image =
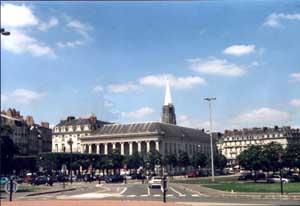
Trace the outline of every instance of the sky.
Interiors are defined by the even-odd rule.
[[[289,125],[300,129],[300,1],[257,1],[208,1],[98,2],[1,2],[1,27],[11,32],[10,36],[1,36],[1,109],[16,108],[23,115],[33,115],[35,122],[48,121],[52,126],[68,116],[85,117],[95,114],[100,120],[122,123],[153,121],[160,121],[165,90],[166,80],[170,81],[173,103],[175,107],[178,125],[209,129],[209,117],[208,102],[204,101],[204,97],[216,97],[212,104],[213,131],[248,127],[277,126]]]

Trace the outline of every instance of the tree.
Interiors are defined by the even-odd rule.
[[[215,154],[214,159],[214,163],[215,167],[221,170],[222,170],[226,167],[227,163],[227,161],[226,157],[222,154],[218,152],[218,153]]]
[[[261,159],[263,166],[261,169],[263,169],[267,171],[268,174],[269,172],[270,171],[276,171],[280,168],[279,159],[279,154],[283,155],[284,151],[282,145],[276,142],[271,142],[268,144],[263,146],[263,155],[261,158]]]
[[[0,132],[1,134],[0,139],[1,159],[1,174],[7,174],[13,170],[13,159],[14,155],[18,154],[18,149],[14,144],[10,136],[12,132],[12,128],[10,126],[1,124]]]
[[[263,166],[262,160],[263,156],[263,150],[262,146],[258,145],[251,145],[248,149],[243,151],[238,155],[237,159],[240,165],[241,166],[247,170],[249,170],[254,171],[255,175],[255,183],[256,181],[256,175],[257,171],[261,169]]]
[[[180,151],[179,154],[178,161],[178,165],[185,168],[191,164],[190,161],[190,159],[187,152]]]
[[[300,141],[293,141],[295,142],[290,142],[287,146],[285,153],[283,157],[283,161],[285,166],[291,168],[298,168],[300,175]]]
[[[109,160],[110,159],[112,166],[112,168],[114,172],[115,175],[116,173],[117,168],[119,170],[123,165],[123,158],[124,158],[117,149],[113,150],[108,156]]]
[[[130,170],[130,174],[131,173],[131,169],[138,169],[143,163],[142,157],[140,156],[138,152],[135,152],[131,155],[129,155],[125,156],[124,160],[124,164],[126,164],[128,169]]]
[[[147,153],[145,162],[151,163],[150,164],[150,168],[153,170],[155,166],[155,165],[157,162],[158,161],[162,162],[162,157],[160,153],[156,150],[152,151],[148,153]]]
[[[174,154],[167,154],[164,159],[163,161],[165,165],[169,165],[170,166],[170,170],[172,171],[174,170],[172,169],[178,165],[178,162],[176,154],[172,153]]]
[[[208,161],[207,157],[204,153],[198,152],[194,154],[193,157],[192,162],[193,166],[197,168],[198,167],[200,166],[202,168],[206,166]]]

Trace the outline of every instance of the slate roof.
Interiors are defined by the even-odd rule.
[[[132,134],[145,133],[158,133],[161,135],[180,138],[183,137],[208,137],[210,136],[203,131],[198,129],[189,128],[166,123],[156,122],[146,122],[145,123],[141,123],[119,124],[114,124],[104,125],[103,127],[99,128],[91,133],[91,136],[108,136]]]
[[[92,124],[92,120],[89,118],[84,118],[86,119],[80,118],[76,119],[68,120],[63,120],[57,125],[55,126],[68,126],[83,125],[87,125]],[[101,126],[107,124],[111,124],[111,123],[103,121],[97,120],[96,119],[97,125]]]

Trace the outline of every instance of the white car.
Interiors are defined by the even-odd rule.
[[[280,183],[280,175],[272,175],[269,179],[268,177],[268,182],[275,183]],[[282,181],[285,185],[285,183],[289,183],[289,179],[285,178],[282,178]]]
[[[162,177],[158,176],[154,176],[149,180],[148,184],[149,188],[153,188],[156,187],[160,188],[161,186],[162,181]]]

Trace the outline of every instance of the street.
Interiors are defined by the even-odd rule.
[[[48,203],[51,205],[54,201],[58,204],[61,202],[70,202],[70,206],[72,201],[84,206],[86,202],[94,201],[92,205],[101,205],[108,201],[118,202],[120,201],[143,202],[143,205],[153,202],[161,205],[163,198],[160,188],[149,188],[147,184],[143,184],[140,182],[133,181],[126,184],[122,183],[106,184],[102,184],[98,185],[96,182],[90,183],[74,183],[72,186],[74,190],[43,194],[32,194],[18,193],[14,194],[12,203],[8,203],[8,195],[4,194],[3,205],[23,205],[28,204],[31,206],[38,202],[42,201],[44,206]],[[201,205],[201,204],[224,205],[231,204],[243,205],[241,204],[252,205],[262,204],[265,205],[299,205],[299,201],[293,200],[286,200],[280,201],[279,199],[269,200],[256,199],[243,197],[234,198],[218,196],[218,193],[211,193],[210,190],[201,189],[201,187],[195,189],[195,186],[170,183],[167,195],[167,202],[171,203],[171,202]],[[71,187],[69,183],[66,189]]]

